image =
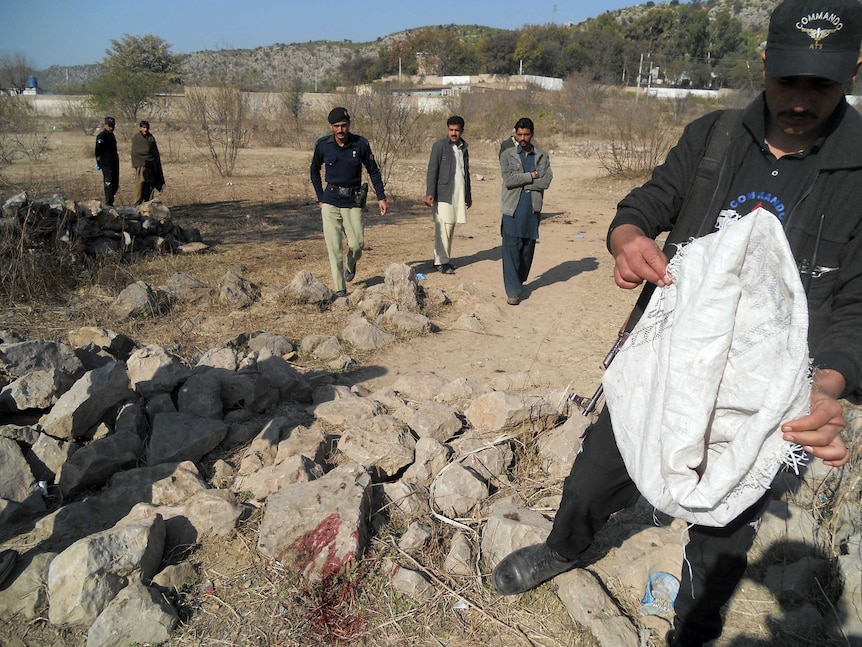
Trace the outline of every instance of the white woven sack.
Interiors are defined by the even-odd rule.
[[[723,217],[720,230],[681,246],[668,268],[674,284],[655,291],[645,313],[606,372],[603,385],[618,445],[629,473],[645,498],[657,509],[692,523],[709,526],[724,526],[759,499],[783,464],[795,465],[805,457],[800,447],[782,439],[780,424],[807,414],[810,395],[807,304],[799,273],[778,219],[766,210],[759,209],[742,218]]]

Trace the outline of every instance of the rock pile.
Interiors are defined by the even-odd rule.
[[[183,229],[172,221],[169,209],[158,198],[137,207],[120,207],[104,206],[97,200],[75,202],[57,194],[50,198],[30,199],[26,193],[21,193],[8,199],[0,209],[0,235],[13,237],[28,249],[53,249],[59,245],[73,252],[93,255],[155,252],[164,253],[192,253],[206,249],[198,230],[193,228]]]
[[[427,331],[432,328],[419,312],[423,296],[409,267],[395,265],[380,288],[341,300],[357,314],[339,337],[311,336],[295,341],[265,333],[241,334],[206,352],[193,367],[159,346],[138,346],[128,337],[95,327],[71,330],[65,343],[27,339],[0,330],[0,370],[6,377],[0,396],[0,512],[0,529],[22,518],[32,520],[31,532],[5,541],[21,549],[21,557],[0,596],[0,616],[47,617],[52,624],[88,626],[88,647],[165,642],[179,620],[165,593],[197,580],[191,563],[173,560],[191,545],[234,534],[237,522],[258,507],[263,513],[256,546],[260,554],[316,582],[351,569],[365,551],[385,508],[413,519],[397,544],[403,555],[415,555],[430,542],[435,526],[446,530],[447,550],[442,568],[454,577],[482,577],[510,550],[545,539],[551,522],[540,510],[555,510],[559,498],[537,500],[511,476],[529,458],[531,476],[544,488],[564,478],[578,450],[586,419],[569,411],[565,394],[523,395],[465,377],[450,381],[430,372],[407,375],[376,391],[345,383],[337,372],[353,363],[346,351],[386,344],[397,330]],[[822,495],[828,475],[814,465],[803,481],[793,480],[795,503],[777,500],[760,533],[762,547],[781,546],[786,563],[768,568],[761,587],[773,591],[774,616],[794,631],[825,636],[835,624],[810,600],[824,573],[836,564],[845,585],[833,602],[846,637],[862,636],[862,507],[856,498],[834,505],[830,538],[838,554],[824,553],[824,530],[800,502]],[[639,646],[644,629],[662,633],[666,619],[632,617],[651,572],[679,570],[684,525],[669,520],[655,525],[653,511],[642,503],[625,524],[626,541],[597,555],[593,565],[555,578],[556,589],[572,617],[592,632],[600,645]],[[409,563],[382,563],[397,590],[421,603],[436,595],[435,581]],[[332,298],[310,275],[298,274],[289,289],[310,300]],[[300,370],[288,361],[300,353],[330,362],[329,369]],[[793,609],[785,617],[776,599]],[[174,284],[195,283],[189,276]]]

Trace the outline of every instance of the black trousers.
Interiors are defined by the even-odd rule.
[[[721,609],[731,596],[744,574],[747,564],[747,554],[756,536],[756,523],[769,503],[769,492],[725,527],[717,528],[695,525],[689,527],[689,541],[685,550],[686,563],[681,566],[680,590],[676,600],[674,624],[678,638],[695,643],[711,641],[721,635],[722,627]],[[612,514],[636,503],[640,495],[636,486],[629,476],[616,443],[608,410],[604,407],[595,423],[588,428],[582,448],[564,484],[562,501],[546,544],[568,559],[577,559],[591,545],[596,534]]]
[[[113,206],[115,196],[118,190],[119,176],[118,170],[106,167],[102,167],[104,186],[105,205]]]

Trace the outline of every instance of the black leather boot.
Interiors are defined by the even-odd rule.
[[[502,595],[512,595],[525,592],[554,577],[573,568],[578,560],[569,560],[557,553],[545,543],[541,543],[516,550],[507,556],[497,565],[492,574],[492,582],[495,589]]]

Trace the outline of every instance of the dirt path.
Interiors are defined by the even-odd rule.
[[[612,275],[613,262],[605,247],[605,235],[617,201],[628,187],[609,184],[596,161],[553,154],[551,167],[556,176],[545,197],[544,215],[532,270],[520,306],[508,306],[503,288],[500,254],[500,172],[488,167],[485,174],[474,171],[474,206],[468,213],[468,224],[457,226],[452,259],[458,269],[455,275],[443,275],[433,271],[430,262],[416,268],[418,272],[426,271],[425,285],[443,288],[453,301],[445,316],[441,332],[384,350],[375,357],[375,364],[386,372],[370,381],[374,386],[386,386],[401,374],[415,371],[433,372],[449,379],[468,377],[491,381],[505,379],[515,388],[534,387],[567,388],[592,393],[601,375],[600,364],[635,296],[614,287]],[[457,316],[473,312],[483,324],[484,332],[471,332],[450,328]],[[434,242],[429,218],[428,250]]]

